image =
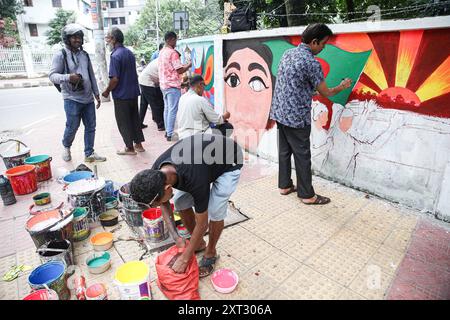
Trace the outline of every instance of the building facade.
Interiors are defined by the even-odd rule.
[[[57,10],[61,8],[65,10],[71,10],[75,12],[77,17],[76,22],[85,27],[87,31],[92,30],[92,20],[90,12],[90,0],[23,0],[24,13],[18,16],[18,28],[21,29],[21,40],[26,42],[31,49],[42,49],[48,47],[46,43],[47,39],[45,35],[50,28],[49,23],[55,16]],[[87,39],[90,35],[90,32],[87,32]]]
[[[137,19],[140,13],[145,5],[145,0],[108,0],[106,1],[102,1],[102,8],[104,28],[108,29],[112,27],[119,27],[122,31],[126,31]]]

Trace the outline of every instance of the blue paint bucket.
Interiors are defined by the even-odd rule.
[[[28,282],[30,286],[33,290],[46,289],[48,288],[53,290],[57,293],[60,300],[70,300],[70,292],[67,286],[66,279],[66,266],[64,262],[60,261],[50,261],[34,269],[28,278]]]
[[[73,182],[85,179],[91,178],[94,176],[93,172],[87,171],[77,171],[64,176],[63,181],[68,184]]]

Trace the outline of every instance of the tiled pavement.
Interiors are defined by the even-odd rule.
[[[252,219],[224,230],[218,245],[220,257],[217,267],[230,267],[239,274],[240,282],[234,293],[226,295],[215,292],[208,278],[200,280],[200,294],[203,299],[450,299],[450,226],[433,218],[314,176],[314,185],[317,192],[332,197],[332,202],[325,206],[307,206],[300,203],[295,195],[283,196],[277,194],[276,165],[263,161],[244,166],[240,185],[230,200]],[[99,175],[118,182],[126,182],[139,170],[149,167],[161,152],[171,145],[164,140],[163,133],[156,131],[148,113],[149,128],[144,130],[147,152],[134,157],[118,157],[114,151],[122,145],[114,119],[112,104],[106,102],[98,112],[96,151],[108,157],[108,162],[98,164]],[[36,266],[40,263],[31,240],[24,228],[32,195],[17,197],[19,203],[8,207],[0,206],[0,276],[16,263]],[[30,146],[33,154],[48,154],[53,156],[52,166],[54,173],[61,167],[72,169],[82,162],[82,136],[80,132],[72,149],[74,160],[67,165],[60,158],[60,139],[64,126],[64,119],[59,118],[35,127],[20,138]],[[109,250],[112,256],[112,269],[100,275],[92,275],[87,272],[84,260],[93,251],[87,240],[75,244],[75,259],[86,277],[88,285],[97,282],[106,282],[110,299],[119,298],[112,284],[112,277],[116,268],[124,262],[139,259],[145,251],[134,241],[119,241]],[[20,299],[30,291],[26,280],[29,272],[12,282],[0,282],[0,299]],[[166,299],[155,284],[156,274],[154,267],[155,253],[144,258],[151,268],[151,286],[154,299]],[[40,190],[48,190],[55,196],[54,203],[64,198],[60,185],[53,180],[39,185]],[[115,239],[133,235],[122,221],[123,227],[115,233]],[[99,232],[102,228],[97,228],[91,234]],[[256,159],[248,155],[248,161]]]

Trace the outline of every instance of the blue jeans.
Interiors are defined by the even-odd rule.
[[[64,102],[64,107],[66,115],[66,126],[62,142],[64,147],[70,148],[72,144],[82,119],[85,128],[84,139],[85,147],[84,152],[86,157],[91,155],[94,151],[93,149],[95,136],[96,122],[96,115],[94,102],[86,104],[79,103],[73,100],[65,99]]]
[[[170,88],[168,89],[163,89],[162,91],[164,99],[164,106],[165,104],[164,113],[164,121],[167,134],[168,138],[172,136],[174,129],[178,107],[179,100],[181,96],[181,90],[176,88]]]
[[[242,170],[235,170],[233,171],[225,172],[214,181],[211,187],[208,205],[208,218],[212,221],[221,221],[225,219],[227,215],[228,201],[232,194],[236,190]],[[175,209],[179,211],[191,208],[195,205],[194,199],[191,194],[180,190],[176,189],[172,200],[174,201]]]

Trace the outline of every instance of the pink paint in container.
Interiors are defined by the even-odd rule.
[[[226,294],[234,291],[238,283],[239,279],[238,275],[230,269],[226,268],[222,268],[214,272],[211,277],[211,281],[214,288],[217,292]]]

